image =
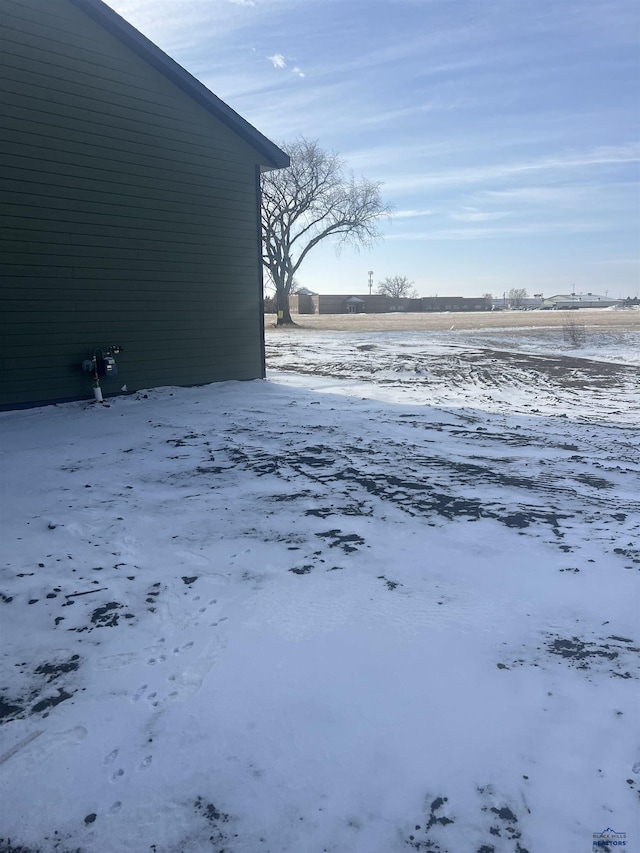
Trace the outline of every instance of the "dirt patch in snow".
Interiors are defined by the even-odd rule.
[[[14,696],[4,692],[0,696],[0,724],[39,714],[47,715],[52,708],[72,698],[77,689],[72,686],[71,676],[78,671],[82,661],[80,655],[74,654],[67,659],[43,662],[34,667],[26,663],[19,663],[15,665],[22,678],[24,687],[20,694]]]
[[[631,679],[639,680],[640,676],[640,647],[631,639],[615,635],[593,639],[587,639],[576,635],[568,637],[548,634],[542,644],[532,653],[530,649],[523,648],[522,655],[506,664],[502,662],[497,664],[499,669],[506,670],[521,666],[548,666],[553,663],[582,671],[589,677],[591,673],[605,674],[612,678]]]

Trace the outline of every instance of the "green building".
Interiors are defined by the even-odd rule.
[[[287,167],[289,157],[100,0],[0,0],[0,217],[0,404],[4,408],[92,397],[92,378],[82,371],[81,363],[118,345],[117,370],[100,381],[104,393],[166,385],[188,385],[265,376],[259,205],[260,170]]]

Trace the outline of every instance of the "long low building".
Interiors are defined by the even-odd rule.
[[[417,312],[482,311],[491,311],[491,300],[484,297],[473,298],[457,297],[436,297],[394,298],[378,294],[316,294],[305,289],[288,298],[291,314],[348,314],[371,313]]]
[[[567,310],[583,308],[602,308],[611,307],[620,304],[619,300],[601,296],[592,293],[578,294],[555,295],[544,299],[541,307],[546,309],[559,310]]]
[[[425,297],[421,298],[422,306],[421,310],[427,312],[487,311],[492,310],[492,299],[485,297]]]

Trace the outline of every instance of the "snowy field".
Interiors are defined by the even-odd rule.
[[[3,503],[0,585],[0,853],[553,853],[640,850],[639,624],[640,516],[640,330],[593,331],[578,351],[544,329],[419,332],[331,332],[299,330],[267,332],[268,381],[138,392],[101,406],[86,402],[0,414]]]

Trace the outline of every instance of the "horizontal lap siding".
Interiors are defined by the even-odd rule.
[[[78,366],[97,346],[122,345],[117,378],[103,381],[104,392],[145,387],[260,377],[263,373],[256,167],[259,157],[243,140],[67,0],[0,0],[2,27],[0,31],[0,86],[3,118],[0,129],[0,275],[2,283],[2,339],[0,343],[1,405],[91,396],[90,382]]]

